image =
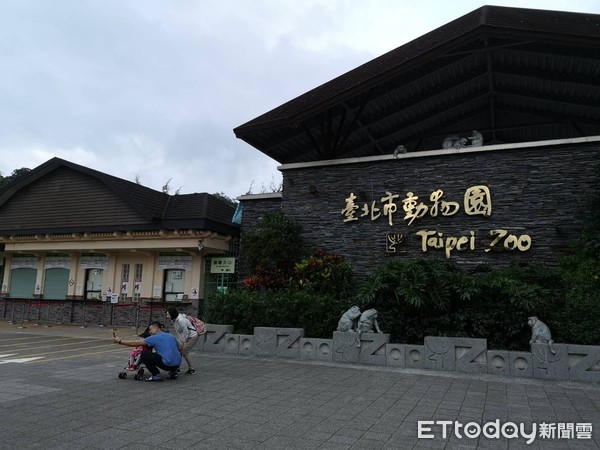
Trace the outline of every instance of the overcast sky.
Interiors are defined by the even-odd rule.
[[[4,177],[19,167],[33,168],[55,156],[131,181],[159,190],[170,179],[171,192],[221,192],[233,198],[248,192],[260,193],[280,184],[278,163],[234,136],[232,129],[321,84],[487,3],[464,0],[413,1],[399,0],[0,0],[0,171]],[[517,0],[488,2],[492,5],[600,13],[600,1]]]

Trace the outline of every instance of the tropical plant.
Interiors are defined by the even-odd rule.
[[[344,298],[350,298],[354,296],[355,288],[355,275],[352,269],[342,256],[329,254],[321,250],[317,250],[310,256],[295,264],[292,280],[292,285],[307,292],[312,292],[318,294],[327,294],[339,299]]]
[[[247,257],[249,265],[253,270],[259,267],[263,270],[279,269],[287,275],[291,275],[296,262],[302,259],[305,251],[301,231],[301,227],[287,217],[283,212],[266,212],[253,230],[244,233],[241,243],[242,253]]]
[[[378,269],[368,278],[359,291],[363,306],[378,308],[381,325],[390,334],[393,342],[421,343],[426,335],[457,336],[468,336],[488,339],[488,343],[496,348],[524,348],[527,342],[527,317],[539,311],[552,311],[557,302],[559,286],[553,270],[537,265],[524,265],[495,269],[483,266],[468,272],[452,262],[432,259],[406,262],[394,262]]]

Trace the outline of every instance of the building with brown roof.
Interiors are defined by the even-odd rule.
[[[222,200],[206,193],[170,195],[54,157],[0,190],[0,238],[4,259],[1,294],[4,298],[56,300],[105,300],[114,293],[121,303],[152,301],[157,302],[190,300],[196,304],[203,299],[207,283],[217,284],[210,268],[212,259],[227,255],[239,234],[239,226],[231,222],[234,208]]]

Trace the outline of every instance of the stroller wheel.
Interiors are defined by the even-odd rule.
[[[134,376],[134,379],[137,381],[139,381],[143,379],[143,375],[137,374]]]
[[[122,375],[122,379],[127,379],[128,375],[126,372],[123,372]]]
[[[123,372],[121,372],[118,374],[118,378],[121,379],[125,378],[124,377],[124,375],[127,375]]]

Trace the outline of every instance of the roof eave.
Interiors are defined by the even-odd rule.
[[[237,138],[241,139],[260,150],[259,146],[252,142],[251,136],[255,133],[287,126],[294,127],[303,120],[315,115],[356,96],[367,92],[373,87],[396,75],[400,71],[406,71],[444,53],[448,47],[454,47],[479,35],[484,36],[490,34],[497,36],[529,36],[540,38],[542,32],[544,40],[561,42],[568,36],[570,42],[586,43],[593,45],[598,43],[598,38],[582,32],[566,32],[560,29],[556,31],[549,30],[530,25],[525,20],[521,27],[509,22],[493,21],[489,19],[493,12],[516,11],[567,15],[584,19],[593,15],[581,13],[568,13],[556,11],[488,6],[483,6],[417,38],[321,85],[246,123],[237,127],[233,130]],[[299,109],[293,113],[272,119],[267,118],[280,109],[320,92],[324,98],[315,102],[306,102],[308,106]],[[368,68],[372,74],[368,75],[342,90],[328,94],[326,91],[337,84],[344,84],[343,80]],[[410,52],[407,57],[396,62],[382,72],[375,68],[387,58],[392,58],[402,50]],[[445,39],[437,39],[438,36],[445,36]]]

